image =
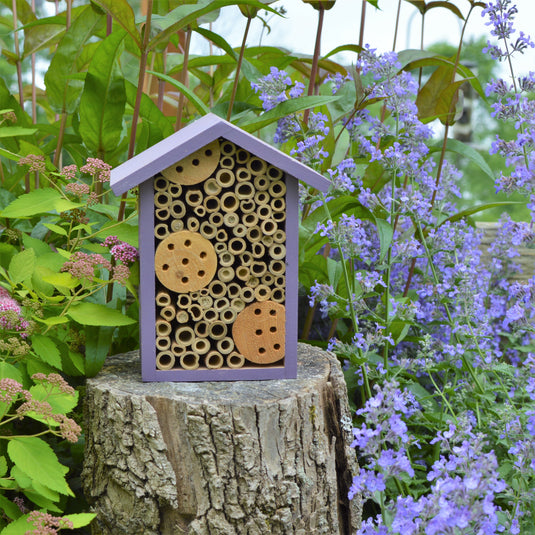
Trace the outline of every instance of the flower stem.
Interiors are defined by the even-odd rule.
[[[318,21],[314,51],[309,82],[307,94],[309,97],[315,93],[316,81],[318,70],[319,58],[321,47],[321,39],[324,17],[324,7],[320,4],[318,11]],[[303,120],[305,125],[308,125],[310,110],[306,109],[303,115]]]

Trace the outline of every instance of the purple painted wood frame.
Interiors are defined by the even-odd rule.
[[[286,174],[286,276],[286,296],[285,300],[286,316],[285,347],[284,366],[248,367],[238,368],[183,370],[185,369],[160,370],[156,369],[155,294],[155,276],[154,259],[155,253],[153,187],[153,178],[140,183],[139,231],[140,261],[140,340],[143,381],[169,381],[184,382],[207,381],[291,379],[297,378],[297,341],[298,283],[298,180]]]

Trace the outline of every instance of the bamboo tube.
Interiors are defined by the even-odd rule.
[[[236,268],[236,277],[241,280],[243,281],[247,281],[249,279],[250,275],[250,271],[249,267],[243,265]]]
[[[285,242],[286,240],[286,234],[283,230],[279,229],[277,229],[273,234],[273,241],[276,243],[281,244]]]
[[[203,201],[203,196],[201,191],[196,189],[192,190],[187,191],[185,196],[186,204],[192,207],[195,207],[201,205]]]
[[[254,292],[253,288],[245,287],[241,289],[240,295],[241,299],[246,303],[250,303],[250,302],[254,301],[255,295],[254,297]]]
[[[266,272],[261,278],[261,283],[266,285],[269,286],[273,286],[275,282],[275,278],[272,273]]]
[[[276,231],[278,228],[277,224],[271,219],[263,219],[260,224],[260,228],[263,234],[266,235],[273,235]]]
[[[247,238],[248,238],[250,242],[256,242],[260,241],[262,237],[262,233],[259,226],[253,226],[255,227],[250,227],[247,231]]]
[[[259,219],[270,219],[273,213],[271,206],[265,204],[260,206],[259,205],[256,213]]]
[[[157,320],[155,325],[156,327],[156,332],[157,336],[167,336],[171,334],[172,328],[170,322],[166,321],[167,320],[159,319],[161,320]]]
[[[235,159],[230,156],[224,156],[220,159],[219,163],[220,167],[224,169],[233,169],[235,165]]]
[[[204,315],[204,311],[203,311],[202,307],[197,304],[193,304],[188,308],[189,316],[190,314],[192,320],[194,321],[198,321],[202,319]]]
[[[259,302],[265,301],[269,299],[270,299],[272,292],[271,290],[268,286],[261,284],[254,289],[255,299]]]
[[[219,243],[225,242],[228,240],[228,236],[227,232],[223,229],[219,229],[217,232],[216,237],[216,242]],[[222,244],[227,248],[228,248],[228,245],[226,244]]]
[[[196,232],[199,230],[200,224],[198,219],[193,217],[189,217],[187,220],[186,226],[188,231],[197,233]]]
[[[273,220],[277,222],[277,223],[281,223],[285,221],[286,219],[286,213],[284,212],[274,212],[272,216]]]
[[[282,197],[285,195],[286,191],[286,186],[284,182],[282,181],[277,181],[271,183],[268,190],[271,196],[275,198]]]
[[[163,207],[165,208],[157,208],[155,211],[155,217],[160,221],[164,221],[168,220],[170,216],[170,212],[168,207]]]
[[[236,352],[233,352],[226,356],[226,362],[228,367],[231,368],[235,369],[243,367],[245,363],[245,358],[240,354]]]
[[[201,295],[199,291],[193,291],[195,292],[190,292],[190,294],[192,302],[194,302],[198,300],[200,296]]]
[[[215,280],[210,283],[208,287],[210,297],[217,298],[225,296],[227,288],[227,285],[223,282],[216,280]]]
[[[255,211],[257,206],[253,199],[245,199],[240,202],[240,207],[241,211],[245,214],[247,213],[254,212]]]
[[[255,176],[253,182],[255,190],[260,191],[267,191],[269,187],[269,181],[266,175],[259,175]]]
[[[155,237],[162,240],[166,238],[170,234],[168,226],[166,223],[160,223],[154,226],[154,233]]]
[[[205,358],[205,364],[207,368],[212,369],[218,369],[222,367],[224,363],[224,360],[222,355],[216,351],[211,351]]]
[[[282,198],[273,198],[270,203],[271,207],[274,212],[283,211],[285,211],[286,207],[286,203],[284,199]]]
[[[251,266],[250,269],[251,274],[256,277],[262,277],[267,271],[267,266],[265,262],[262,262],[254,261]],[[262,245],[260,244],[254,244],[255,246],[258,245]]]
[[[186,294],[181,294],[178,296],[177,303],[178,307],[185,309],[186,309],[192,304],[192,300],[190,294],[184,293]]]
[[[199,302],[199,306],[203,309],[205,309],[209,308],[213,306],[213,299],[212,297],[208,295],[209,296],[200,296],[198,302]]]
[[[192,328],[188,326],[182,326],[175,330],[175,340],[177,344],[186,347],[190,346],[195,338],[194,332]]]
[[[219,317],[219,314],[213,308],[209,308],[203,311],[203,313],[204,319],[207,324],[207,336],[209,333],[209,325],[215,321],[217,321]]]
[[[207,321],[202,320],[195,323],[194,331],[196,336],[202,338],[204,338],[208,336],[209,330],[209,325]]]
[[[157,293],[156,298],[155,300],[157,305],[162,307],[167,306],[171,304],[171,298],[169,294],[165,291],[161,291]]]
[[[246,286],[251,288],[255,288],[256,287],[260,284],[260,280],[258,277],[251,275],[247,281],[246,282]]]
[[[161,318],[169,322],[171,322],[176,316],[176,310],[174,306],[172,305],[168,305],[161,309],[160,314]]]
[[[163,336],[161,337],[157,337],[156,340],[156,346],[159,351],[164,351],[170,349],[171,345],[171,341],[169,337],[167,336]]]
[[[190,319],[190,317],[188,311],[183,309],[181,309],[177,311],[176,315],[176,319],[177,323],[182,324],[188,323]]]
[[[214,303],[213,307],[215,311],[219,313],[223,310],[229,307],[230,305],[229,299],[226,297],[220,297],[214,301]]]
[[[209,295],[209,291],[205,286],[198,291],[200,297],[201,296],[207,296]],[[198,297],[197,298],[198,300]]]
[[[255,226],[258,222],[258,215],[255,213],[248,213],[244,215],[242,219],[243,223],[246,227],[250,227]]]
[[[261,205],[266,205],[270,202],[271,198],[268,192],[266,191],[259,191],[255,193],[254,199],[257,204],[263,206]]]
[[[217,229],[207,221],[203,221],[200,226],[199,233],[200,231],[200,235],[209,240],[213,239],[216,235],[217,233]]]
[[[240,223],[238,223],[238,224],[234,226],[232,230],[233,234],[236,238],[243,238],[247,233],[247,228],[244,224]]]
[[[245,302],[240,298],[235,298],[231,300],[231,308],[237,313],[241,312],[245,307]],[[221,321],[224,321],[223,317]]]
[[[228,246],[229,252],[235,255],[238,255],[244,252],[246,248],[246,243],[244,239],[236,237],[237,238],[233,238],[229,241]]]
[[[221,198],[221,209],[225,212],[234,212],[238,209],[240,205],[235,193],[230,191],[223,194]]]
[[[203,218],[206,214],[206,210],[205,206],[201,205],[194,207],[194,212],[197,217]]]
[[[225,213],[223,217],[223,221],[226,226],[232,228],[236,226],[239,222],[240,220],[239,215],[235,212],[228,212],[230,213]]]
[[[182,186],[179,184],[170,183],[168,190],[172,197],[180,197],[182,193]]]
[[[235,144],[230,141],[226,140],[224,140],[220,145],[220,150],[222,155],[227,156],[231,156],[235,154],[237,149]]]
[[[228,324],[232,324],[236,318],[237,314],[242,309],[238,310],[237,310],[231,306],[225,309],[220,312],[220,318],[223,323]],[[243,306],[245,306],[243,302],[242,300]]]
[[[171,222],[171,230],[174,232],[179,232],[183,230],[184,230],[184,223],[182,220],[178,219],[173,219]]]
[[[268,268],[269,272],[276,276],[276,277],[284,274],[286,269],[285,263],[279,260],[272,260],[269,265]]]
[[[211,213],[218,212],[220,209],[220,201],[218,197],[214,195],[208,195],[204,200],[204,206],[206,210],[207,213]]]
[[[218,340],[224,338],[227,334],[227,326],[222,321],[218,320],[213,322],[209,326],[209,336],[214,340]]]
[[[159,191],[155,193],[154,198],[154,204],[156,208],[166,208],[171,204],[172,200],[170,194],[166,191]]]
[[[176,200],[171,203],[170,208],[170,212],[172,217],[178,219],[182,218],[185,214],[186,212],[186,208],[184,202],[180,200]]]
[[[243,167],[238,169],[235,173],[236,178],[237,182],[247,182],[251,180],[251,174],[249,170]]]
[[[274,166],[270,165],[269,164],[266,174],[269,178],[269,179],[274,181],[282,179],[284,174],[282,170]]]
[[[218,183],[215,178],[210,178],[204,182],[203,188],[205,192],[208,196],[217,195],[221,192],[221,187]]]
[[[267,163],[263,160],[257,157],[253,156],[245,163],[247,168],[252,174],[257,175],[262,175],[266,173],[267,167]]]
[[[218,185],[222,188],[226,188],[231,187],[234,183],[236,179],[234,172],[228,168],[220,169],[216,174],[215,179]]]
[[[218,270],[218,279],[226,283],[230,282],[234,279],[235,273],[234,269],[229,266],[225,266],[227,267],[223,267]]]
[[[216,212],[210,214],[208,220],[214,227],[219,228],[223,223],[223,217],[221,213]]]
[[[240,201],[246,199],[253,199],[255,192],[253,185],[249,182],[242,182],[237,184],[235,191],[237,197]]]
[[[231,299],[240,295],[241,286],[234,282],[227,285],[227,294]]]
[[[258,242],[254,242],[252,245],[252,254],[253,258],[257,259],[262,258],[265,254],[265,247],[262,243]]]
[[[286,286],[286,277],[282,275],[280,276],[276,276],[275,279],[274,283],[277,288],[283,288],[283,290]]]
[[[234,342],[231,337],[226,337],[217,341],[217,349],[222,355],[226,355],[230,353],[234,350],[235,347]]]
[[[169,370],[173,368],[175,364],[175,357],[171,351],[160,351],[156,356],[156,367],[160,370]]]
[[[274,288],[272,291],[271,296],[271,300],[275,302],[282,303],[284,303],[285,299],[285,290],[282,288]]]
[[[243,149],[239,148],[238,147],[235,154],[235,158],[237,162],[241,164],[246,163],[250,158],[250,156],[249,152]]]
[[[166,191],[169,185],[169,181],[164,177],[160,175],[154,179],[153,186],[154,186],[154,190],[158,192],[161,191]]]
[[[269,235],[263,235],[261,239],[261,243],[266,247],[270,247],[274,242],[273,236]]]
[[[241,263],[242,266],[249,266],[253,262],[253,258],[250,252],[246,251],[239,255],[239,259]]]
[[[225,251],[219,255],[219,262],[221,266],[226,267],[231,267],[235,260],[235,256],[229,252]]]
[[[194,353],[190,351],[183,354],[180,358],[180,364],[183,369],[189,370],[193,370],[199,368],[199,363],[200,357]]]
[[[206,338],[196,338],[193,343],[192,346],[192,350],[195,354],[199,355],[203,355],[207,353],[210,349],[210,344]]]
[[[269,253],[270,257],[276,260],[281,260],[285,258],[286,254],[286,247],[282,244],[278,243],[274,243],[269,249]]]
[[[171,345],[171,351],[175,357],[179,357],[185,353],[186,351],[185,347],[180,346],[174,342]]]

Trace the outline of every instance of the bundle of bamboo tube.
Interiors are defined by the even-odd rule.
[[[275,365],[284,358],[284,312],[286,281],[286,200],[286,180],[282,171],[227,140],[221,139],[211,143],[164,171],[154,179],[154,215],[156,291],[156,365],[157,369],[240,368],[248,362],[258,365]]]

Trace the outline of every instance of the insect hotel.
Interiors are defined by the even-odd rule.
[[[116,168],[111,172],[111,187],[117,196],[139,185],[140,315],[142,377],[143,381],[197,381],[252,380],[295,378],[297,373],[298,209],[298,179],[321,191],[327,191],[329,181],[301,163],[219,117],[208,114]]]

